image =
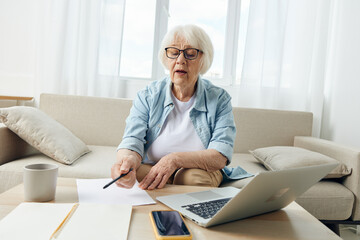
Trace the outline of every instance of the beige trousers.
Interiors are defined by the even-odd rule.
[[[183,185],[202,186],[206,186],[217,187],[222,183],[223,177],[221,171],[219,170],[212,172],[208,172],[204,170],[200,169],[189,169],[181,168],[172,175],[167,182],[169,184]],[[142,164],[137,170],[136,175],[137,173],[137,179],[139,182],[148,174],[151,169],[152,165],[146,164]]]

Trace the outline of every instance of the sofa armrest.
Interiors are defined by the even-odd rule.
[[[353,211],[351,216],[352,220],[356,221],[360,220],[360,149],[356,149],[347,147],[336,143],[331,141],[326,140],[313,137],[296,136],[294,139],[294,146],[303,148],[320,153],[335,159],[342,163],[344,163],[347,167],[352,169],[352,174],[348,176],[344,177],[342,184],[354,193],[355,197],[355,201]]]
[[[0,165],[4,164],[11,161],[19,158],[37,153],[38,151],[23,140],[14,133],[4,125],[5,124],[0,123]]]

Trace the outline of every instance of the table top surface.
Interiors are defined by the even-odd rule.
[[[234,239],[317,239],[319,240],[342,239],[334,233],[304,209],[294,202],[281,210],[249,218],[207,228],[200,227],[188,219],[185,220],[193,235],[193,239],[225,239],[229,240]],[[158,203],[153,205],[135,206],[133,208],[128,237],[128,239],[156,239],[150,221],[149,212],[155,210],[168,210],[169,208],[156,200],[156,197],[167,195],[205,190],[211,188],[203,187],[172,185],[166,185],[165,188],[148,191],[148,194]],[[55,198],[52,202],[61,203],[72,203],[78,201],[76,179],[68,178],[59,178]],[[16,206],[23,202],[23,185],[21,184],[1,194],[0,195],[0,220],[13,210]]]

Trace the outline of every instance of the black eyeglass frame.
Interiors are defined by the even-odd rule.
[[[183,52],[185,59],[191,60],[195,60],[198,56],[200,51],[202,54],[202,51],[196,48],[187,48],[182,50],[174,47],[167,47],[166,49],[165,47],[165,52],[167,57],[171,59],[177,59],[181,54],[181,52]],[[169,49],[175,49],[179,51],[178,55],[175,57],[169,57],[168,54],[167,50]],[[186,53],[187,50],[196,50],[196,52],[197,52],[195,57],[191,58],[190,59]]]

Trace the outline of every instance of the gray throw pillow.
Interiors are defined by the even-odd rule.
[[[37,108],[21,106],[14,106],[16,107],[2,108],[0,110],[0,119],[7,127],[32,146],[51,158],[61,163],[67,164],[71,164],[84,154],[91,152],[85,144],[69,130],[61,124]]]
[[[269,170],[279,170],[302,167],[308,166],[325,164],[332,163],[339,163],[336,159],[331,158],[322,154],[305,149],[297,147],[285,146],[275,146],[271,147],[259,148],[249,152],[260,162]],[[340,178],[347,175],[351,174],[351,168],[349,170],[345,164],[340,163],[335,169],[330,172],[325,178]]]

